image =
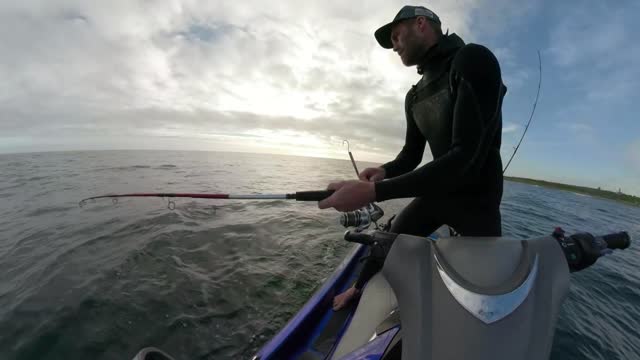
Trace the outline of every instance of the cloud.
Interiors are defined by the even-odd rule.
[[[587,99],[600,104],[610,104],[614,102],[629,102],[627,94],[640,92],[640,82],[632,80],[640,78],[640,70],[636,65],[636,61],[640,55],[640,48],[635,45],[636,14],[640,11],[640,2],[617,2],[613,3],[592,4],[587,7],[568,6],[560,11],[564,13],[562,18],[550,31],[550,41],[551,45],[547,51],[556,65],[563,69],[563,79],[577,87]],[[594,14],[598,14],[598,21],[594,21]]]
[[[501,67],[503,81],[509,90],[511,92],[522,87],[524,85],[530,80],[530,70],[525,68],[517,61],[516,56],[512,48],[506,47],[499,47],[492,50],[498,60]]]
[[[415,69],[403,67],[394,53],[380,48],[371,35],[377,27],[390,20],[404,2],[375,0],[367,3],[368,12],[352,3],[333,0],[300,5],[291,0],[270,2],[268,7],[259,1],[114,1],[107,3],[68,0],[3,3],[0,15],[0,39],[6,50],[0,58],[0,151],[69,147],[79,148],[199,146],[204,149],[235,148],[302,151],[333,152],[334,145],[342,155],[341,139],[350,139],[353,148],[372,159],[388,160],[399,151],[404,140],[405,123],[403,103],[405,93],[418,79]],[[480,43],[538,11],[539,3],[515,4],[510,1],[467,0],[455,1],[430,1],[428,6],[441,16],[444,27],[461,35],[466,41]],[[499,59],[510,94],[506,101],[513,99],[515,90],[537,76],[537,70],[521,66],[516,47],[507,42],[494,50]],[[513,138],[522,126],[505,122],[503,134]]]
[[[565,129],[567,129],[575,133],[592,133],[594,130],[593,126],[590,125],[585,123],[573,122],[566,122],[558,124],[558,127]]]
[[[405,123],[403,105],[405,93],[418,79],[415,69],[403,67],[394,53],[379,48],[372,35],[375,28],[390,20],[404,2],[376,0],[368,3],[374,13],[341,1],[326,1],[301,5],[290,0],[271,2],[268,7],[256,0],[237,2],[220,1],[200,2],[186,0],[168,3],[159,1],[115,1],[107,3],[75,1],[35,1],[3,4],[0,14],[0,40],[5,50],[0,60],[0,132],[4,151],[24,140],[21,149],[60,142],[61,146],[87,146],[85,139],[91,138],[95,147],[120,146],[118,138],[124,133],[161,144],[167,137],[231,139],[239,144],[245,139],[268,139],[267,132],[288,142],[297,135],[317,140],[318,147],[347,137],[355,144],[368,144],[371,151],[388,158],[398,151],[404,139]],[[471,15],[477,0],[459,2],[435,1],[429,5],[437,11],[447,26],[462,34],[470,33]]]
[[[53,122],[49,124],[41,124],[36,127],[4,131],[1,137],[5,146],[12,138],[14,143],[20,139],[30,138],[35,145],[51,143],[51,134],[55,134],[54,138],[70,144],[82,144],[81,148],[90,149],[104,149],[104,144],[85,143],[84,139],[91,138],[95,140],[98,134],[104,139],[117,139],[125,136],[138,139],[138,143],[144,142],[151,148],[163,148],[166,138],[183,139],[185,148],[189,146],[188,142],[193,139],[198,139],[214,146],[217,141],[240,148],[245,143],[244,151],[248,151],[251,146],[263,145],[290,145],[294,148],[301,147],[308,151],[310,142],[315,144],[315,150],[321,151],[323,146],[329,149],[336,143],[341,143],[342,139],[349,139],[354,149],[365,150],[367,158],[381,157],[388,158],[390,154],[395,154],[401,148],[404,137],[404,128],[397,126],[400,121],[400,116],[393,116],[390,111],[381,111],[375,117],[364,114],[354,114],[341,117],[322,117],[306,120],[283,116],[269,116],[245,112],[234,112],[203,109],[193,109],[188,112],[154,108],[123,110],[91,114],[78,114],[70,113],[64,119],[64,124]],[[117,143],[113,140],[106,143]],[[218,145],[211,149],[219,149]]]
[[[593,125],[583,122],[568,121],[564,121],[557,124],[556,127],[560,129],[562,132],[567,134],[567,136],[576,141],[583,146],[594,146],[597,141],[596,133]]]
[[[502,129],[502,133],[504,134],[513,133],[519,130],[520,128],[520,126],[519,125],[507,122],[504,122]]]
[[[518,26],[522,21],[532,17],[543,8],[543,1],[539,0],[531,0],[524,2],[515,2],[511,0],[484,0],[469,5],[474,8],[470,15],[473,32],[479,37],[493,37],[505,31],[505,29],[511,29]]]
[[[625,13],[631,9],[613,9],[608,5],[601,4],[594,7],[573,7],[568,15],[553,28],[551,35],[553,45],[549,50],[557,64],[561,66],[576,66],[586,62],[590,63],[594,59],[599,59],[599,67],[608,67],[615,64],[619,50],[622,46],[627,45],[626,41],[630,35],[625,27],[630,19]],[[603,16],[597,21],[593,21],[593,13],[599,13]]]

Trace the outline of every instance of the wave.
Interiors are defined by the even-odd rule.
[[[27,214],[28,217],[36,217],[54,213],[59,213],[67,211],[75,207],[63,206],[45,206],[37,209],[28,213]]]
[[[151,166],[145,165],[132,165],[134,166],[130,166],[110,167],[100,168],[93,170],[97,172],[108,171],[133,171],[141,169],[151,169]]]

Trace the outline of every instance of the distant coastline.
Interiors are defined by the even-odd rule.
[[[563,190],[586,195],[613,200],[640,207],[640,197],[617,192],[591,188],[572,185],[525,178],[513,177],[505,176],[505,179],[510,181],[535,185],[556,189]]]

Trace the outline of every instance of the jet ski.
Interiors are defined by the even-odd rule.
[[[480,360],[523,359],[540,360],[549,358],[557,318],[568,291],[570,273],[583,270],[614,249],[626,249],[632,240],[626,232],[597,236],[586,233],[568,235],[559,227],[548,236],[523,240],[504,237],[455,237],[453,231],[433,235],[427,238],[389,232],[390,222],[382,228],[377,223],[384,212],[373,203],[365,208],[342,215],[341,224],[352,228],[344,233],[344,240],[355,243],[342,262],[286,325],[250,359],[255,360],[297,359],[304,360],[360,360],[475,359]],[[333,297],[351,286],[359,273],[363,260],[369,256],[385,257],[384,268],[367,283],[358,299],[339,311],[332,310]],[[138,353],[134,360],[173,359],[158,349],[148,348]]]

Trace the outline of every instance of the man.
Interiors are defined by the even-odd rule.
[[[501,114],[502,100],[506,92],[498,62],[490,50],[480,45],[464,43],[456,34],[442,34],[440,18],[428,9],[421,6],[403,6],[392,22],[375,31],[375,38],[383,48],[392,49],[399,55],[405,66],[416,66],[422,77],[406,96],[405,107],[407,125],[405,144],[396,159],[377,168],[366,168],[359,176],[360,180],[346,181],[329,184],[328,189],[335,189],[334,195],[318,203],[321,209],[332,207],[340,211],[352,211],[372,202],[398,198],[416,197],[397,217],[391,228],[391,232],[427,236],[446,223],[463,236],[501,236],[501,217],[499,208],[503,189],[502,164],[500,154],[502,119]],[[382,261],[371,258],[365,264],[358,280],[354,286],[334,299],[334,309],[338,310],[359,294],[366,281],[382,268]],[[416,169],[421,161],[427,141],[434,160]]]

